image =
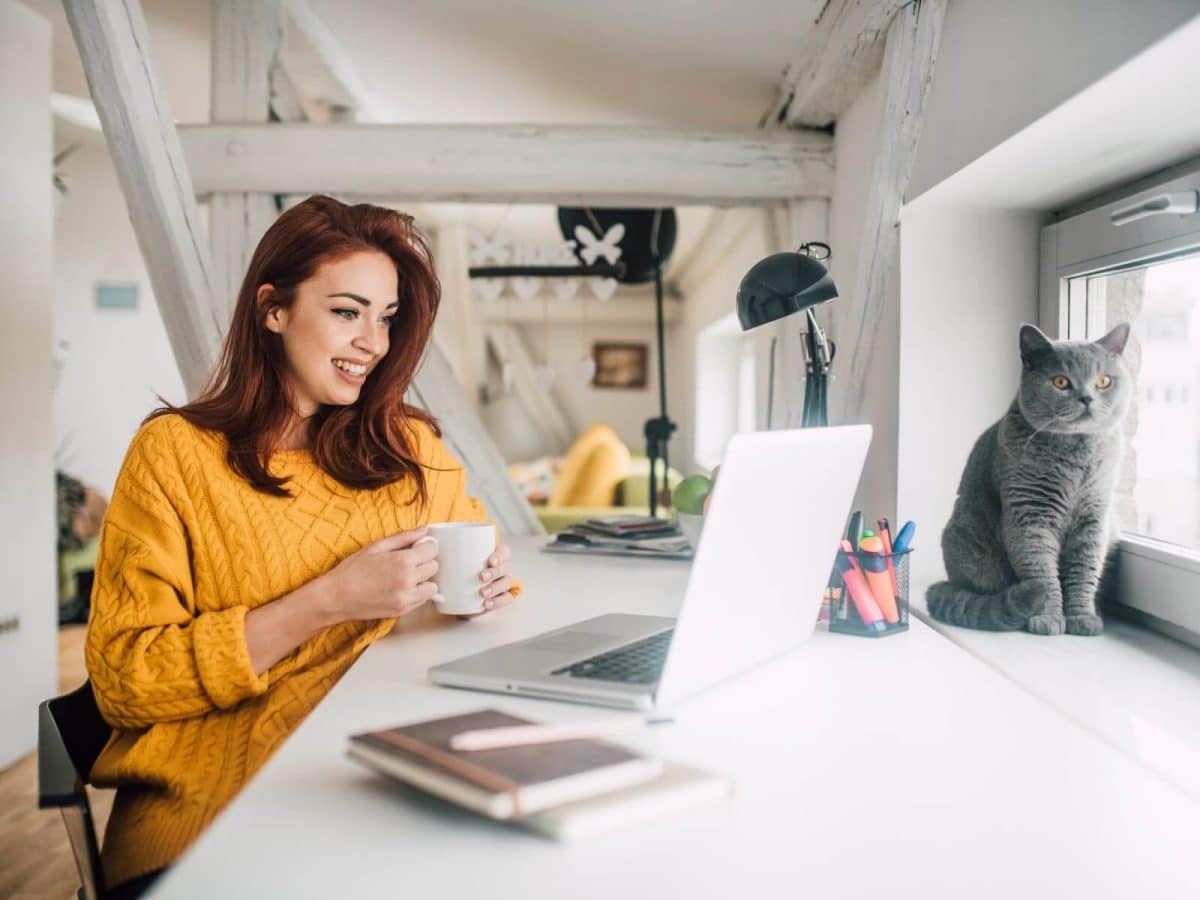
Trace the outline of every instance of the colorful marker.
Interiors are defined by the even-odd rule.
[[[884,549],[882,540],[872,532],[866,532],[859,546],[859,560],[866,580],[886,622],[892,624],[899,622],[899,613],[891,581],[887,572],[887,562],[883,555]]]
[[[894,553],[900,553],[906,551],[910,548],[915,528],[915,523],[909,520],[901,529],[897,535],[893,543]]]
[[[899,600],[900,594],[898,582],[896,575],[893,555],[894,551],[888,519],[884,517],[879,519],[877,523],[879,536],[883,542],[884,550],[887,555],[888,571],[895,597]]]
[[[882,631],[886,629],[883,614],[875,600],[855,557],[853,549],[848,540],[842,540],[841,545],[842,553],[838,554],[837,565],[849,595],[855,606],[864,625],[874,631]]]
[[[860,511],[855,511],[850,518],[848,527],[846,533],[846,539],[851,543],[852,547],[857,547],[862,536],[863,530],[863,513]]]

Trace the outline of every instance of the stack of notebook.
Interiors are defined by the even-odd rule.
[[[691,559],[693,555],[691,545],[676,523],[648,516],[630,515],[616,515],[594,518],[569,526],[556,534],[553,540],[542,548],[549,552],[582,553],[642,556],[681,559]]]
[[[727,795],[732,787],[728,779],[677,764],[664,762],[603,740],[580,739],[470,751],[451,748],[451,739],[458,734],[533,723],[490,709],[351,736],[348,756],[376,771],[488,817],[514,821],[555,839],[569,840],[684,811]]]

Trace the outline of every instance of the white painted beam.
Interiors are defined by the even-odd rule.
[[[486,328],[486,337],[500,359],[513,367],[513,389],[534,425],[539,430],[546,453],[560,456],[566,453],[574,439],[575,430],[549,391],[543,389],[538,382],[533,359],[517,328],[505,323],[491,323]]]
[[[273,93],[270,74],[277,58],[282,39],[282,0],[212,0],[211,83],[211,121],[220,123],[265,122],[269,120]],[[213,257],[217,304],[224,307],[223,324],[231,320],[241,282],[257,244],[278,213],[274,196],[262,193],[223,193],[212,195],[210,206],[209,231]]]
[[[308,121],[322,123],[355,121],[366,122],[388,121],[392,117],[382,102],[370,92],[350,57],[323,22],[317,17],[305,0],[283,0],[284,24],[284,39],[278,63],[294,88],[296,97]]]
[[[122,188],[131,220],[176,360],[189,396],[195,396],[203,387],[217,358],[223,327],[222,310],[215,306],[210,257],[178,135],[149,50],[149,34],[138,0],[112,0],[100,4],[90,0],[64,0],[64,7]]]
[[[792,62],[786,68],[775,100],[761,120],[764,125],[782,124],[794,127],[829,127],[846,110],[879,69],[888,28],[899,10],[906,5],[906,0],[828,0]]]
[[[939,45],[947,0],[921,0],[920,4],[906,6],[894,19],[889,29],[881,78],[885,93],[880,144],[873,169],[853,296],[838,302],[836,339],[839,344],[839,370],[842,380],[830,402],[841,411],[836,422],[858,421],[890,282],[899,276],[899,214],[915,158],[925,103]]]
[[[733,133],[676,131],[605,126],[339,125],[275,124],[271,125],[183,125],[180,131],[197,190],[278,193],[324,191],[334,194],[468,202],[537,202],[603,205],[756,204],[800,197],[829,197],[832,186],[831,138],[826,134],[797,131]]]

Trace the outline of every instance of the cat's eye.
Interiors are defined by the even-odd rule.
[[[1060,390],[1067,390],[1071,385],[1070,379],[1063,375],[1057,375],[1051,380],[1054,387]]]
[[[1112,384],[1112,378],[1108,375],[1101,375],[1095,382],[1097,388],[1101,389],[1101,390],[1109,388]]]

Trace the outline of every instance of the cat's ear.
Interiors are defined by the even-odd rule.
[[[1126,345],[1131,329],[1129,323],[1121,323],[1095,342],[1115,355],[1121,355]]]
[[[1019,338],[1021,358],[1025,367],[1030,368],[1038,358],[1053,351],[1052,342],[1035,326],[1026,324],[1021,326]]]

